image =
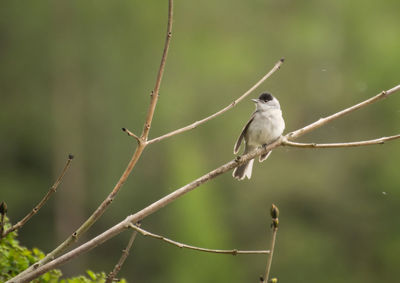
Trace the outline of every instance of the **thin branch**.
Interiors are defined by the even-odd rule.
[[[268,255],[264,279],[264,283],[268,282],[269,278],[270,271],[272,263],[273,256],[275,245],[276,239],[276,235],[278,230],[279,224],[279,211],[277,207],[273,204],[272,203],[271,212],[272,222],[271,226],[272,230],[272,234],[270,246],[270,252]]]
[[[141,220],[159,210],[172,202],[178,198],[193,190],[201,185],[234,168],[244,163],[281,145],[284,139],[294,139],[344,115],[335,116],[334,114],[320,125],[318,121],[286,135],[282,138],[265,147],[261,147],[247,154],[240,156],[233,160],[225,164],[202,176],[188,184],[174,191],[136,213],[129,216],[124,220],[105,231],[101,234],[89,241],[44,265],[35,264],[33,267],[34,271],[31,268],[28,273],[25,271],[7,282],[27,282],[56,267],[83,253],[87,252],[125,230],[129,228],[131,223],[136,223]],[[400,85],[399,85],[383,93],[387,96],[400,90]],[[372,102],[364,104],[365,107]],[[359,110],[362,106],[355,108]],[[373,102],[379,100],[375,99]],[[309,126],[314,125],[313,128]]]
[[[69,168],[74,157],[71,153],[68,157],[67,161],[61,173],[55,182],[40,202],[21,220],[11,227],[5,231],[2,235],[0,233],[0,239],[4,237],[8,234],[16,230],[17,230],[21,229],[23,225],[31,219],[34,215],[38,213],[38,212],[49,199],[53,193],[55,193],[63,178],[65,174]]]
[[[148,141],[147,144],[151,144],[182,133],[195,128],[202,124],[207,122],[212,119],[213,119],[229,110],[245,98],[251,93],[260,85],[274,73],[279,70],[284,61],[284,57],[277,62],[271,70],[248,90],[237,99],[224,108],[209,116],[201,120],[195,122],[189,125],[158,137]]]
[[[209,249],[197,247],[174,241],[163,236],[157,235],[138,227],[137,225],[131,224],[130,227],[135,230],[137,231],[144,236],[146,236],[161,240],[178,247],[204,252],[223,254],[229,254],[233,255],[242,254],[267,254],[270,252],[267,250],[257,250],[253,251],[247,250],[239,250],[235,249],[231,250]]]
[[[353,142],[341,143],[321,143],[323,144],[315,143],[301,143],[290,141],[286,139],[283,139],[282,144],[283,146],[287,146],[305,148],[333,148],[354,147],[366,146],[370,145],[383,144],[387,141],[395,140],[396,139],[400,139],[400,134],[396,135],[387,137],[383,137],[371,140]]]
[[[115,266],[113,270],[107,277],[106,283],[110,283],[114,281],[115,276],[117,275],[125,261],[129,254],[129,252],[137,235],[137,231],[135,229],[132,233],[130,238],[126,247],[122,252],[122,254],[118,262]],[[140,223],[135,224],[139,227],[140,227]]]
[[[168,20],[166,37],[161,61],[159,69],[157,76],[155,87],[151,93],[151,101],[148,110],[142,134],[141,136],[143,140],[147,140],[153,117],[159,94],[159,91],[164,71],[167,56],[171,38],[172,34],[173,14],[173,0],[169,0],[168,11]]]
[[[324,125],[345,115],[368,105],[376,102],[387,97],[392,94],[400,90],[400,84],[390,89],[382,92],[373,97],[355,105],[338,112],[325,118],[321,118],[317,121],[302,128],[288,134],[286,136],[288,140],[293,140]]]
[[[107,197],[85,222],[63,242],[51,252],[49,253],[42,259],[19,274],[10,281],[12,282],[19,282],[19,280],[32,272],[32,271],[54,259],[62,253],[72,244],[78,240],[104,213],[128,178],[140,157],[145,147],[148,134],[151,126],[151,122],[153,117],[164,69],[171,37],[173,17],[173,0],[168,0],[168,14],[167,31],[161,62],[158,72],[155,85],[144,125],[144,128],[141,136],[138,140],[138,145],[127,166],[117,183],[111,192]]]
[[[132,132],[130,131],[126,128],[122,128],[122,131],[126,132],[128,136],[130,136],[136,139],[137,142],[140,143],[142,142],[139,137]]]

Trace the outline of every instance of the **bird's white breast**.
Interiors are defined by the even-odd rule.
[[[280,109],[269,109],[264,111],[258,111],[254,114],[254,118],[248,128],[245,139],[248,145],[253,146],[259,146],[270,143],[274,141],[281,136],[285,127],[284,121],[282,117],[282,113]]]

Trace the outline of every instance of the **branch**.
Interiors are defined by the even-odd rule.
[[[171,38],[172,34],[173,12],[173,0],[169,0],[168,11],[168,20],[166,37],[161,61],[156,81],[155,86],[151,94],[151,101],[148,110],[143,130],[141,137],[147,141],[147,139],[151,125],[153,117],[159,94],[159,91],[164,71],[167,56]]]
[[[126,247],[122,252],[122,254],[118,262],[115,266],[113,270],[107,277],[106,283],[110,283],[114,281],[115,276],[117,275],[120,270],[122,266],[129,254],[129,250],[130,250],[137,235],[137,230],[133,231]],[[140,223],[137,224],[137,227],[140,227]]]
[[[160,66],[158,72],[154,89],[146,118],[142,135],[138,140],[138,145],[127,166],[114,188],[107,197],[85,222],[62,243],[51,252],[44,257],[44,258],[16,276],[12,280],[12,282],[18,282],[19,278],[23,278],[27,274],[28,274],[38,267],[52,260],[66,250],[70,245],[78,240],[102,215],[112,202],[132,171],[146,146],[147,137],[151,126],[151,122],[153,117],[164,69],[169,46],[170,42],[173,18],[173,0],[168,0],[168,13],[167,32]]]
[[[182,133],[195,128],[202,124],[207,122],[212,119],[224,113],[232,108],[246,97],[274,73],[279,70],[284,61],[284,57],[278,61],[270,71],[256,83],[247,91],[243,94],[237,99],[224,108],[209,116],[201,120],[195,122],[189,125],[166,134],[148,141],[147,144],[151,144]]]
[[[35,271],[25,274],[21,274],[6,282],[16,282],[16,279],[20,280],[19,282],[27,282],[83,253],[92,249],[106,241],[125,230],[129,228],[132,223],[136,223],[164,207],[178,198],[193,190],[204,183],[215,178],[220,175],[244,163],[281,145],[285,139],[295,139],[348,113],[372,103],[364,103],[371,100],[371,98],[357,105],[362,105],[351,111],[343,112],[354,107],[354,106],[337,113],[344,113],[340,115],[333,114],[321,122],[321,119],[313,123],[298,130],[288,134],[265,147],[260,147],[249,153],[241,156],[225,164],[202,176],[188,184],[174,191],[136,213],[127,217],[126,219],[115,225],[96,237],[71,251],[38,268],[39,265],[34,265]],[[382,98],[382,94],[384,93],[386,97],[391,94],[400,90],[400,85],[389,90],[377,95],[381,98],[373,100],[373,103]]]
[[[126,128],[122,128],[122,131],[127,133],[127,135],[132,137],[136,139],[136,141],[140,144],[142,142],[139,137],[127,129]]]
[[[251,251],[232,249],[234,250],[228,250],[210,249],[202,248],[193,246],[178,242],[174,241],[163,236],[157,235],[140,228],[137,225],[131,224],[130,227],[138,232],[144,236],[146,236],[161,240],[178,247],[181,248],[191,249],[193,250],[212,253],[225,254],[237,255],[238,254],[267,254],[270,252],[267,250],[261,250]]]
[[[23,225],[31,219],[43,206],[49,199],[53,193],[55,193],[63,178],[65,174],[69,168],[74,157],[71,153],[68,157],[67,161],[60,175],[52,186],[40,202],[21,220],[14,225],[8,229],[2,234],[0,234],[0,239],[4,237],[8,234],[16,230],[21,229]]]
[[[279,218],[278,220],[279,215],[279,211],[277,207],[273,204],[272,203],[271,212],[272,222],[271,226],[272,230],[272,235],[270,247],[270,252],[267,259],[266,269],[264,278],[263,283],[264,283],[268,282],[272,261],[274,250],[276,239],[276,235],[278,230],[279,224]]]
[[[345,115],[373,103],[385,98],[394,93],[400,90],[400,84],[386,91],[383,91],[375,96],[360,103],[345,109],[325,118],[321,118],[317,121],[305,127],[290,133],[286,135],[288,140],[293,140],[324,125]]]
[[[320,144],[316,143],[303,143],[293,142],[286,139],[283,139],[282,144],[283,146],[287,146],[305,148],[335,148],[352,147],[369,146],[367,145],[383,144],[387,141],[395,140],[400,138],[400,134],[396,135],[387,137],[383,137],[371,140],[353,142],[341,143],[324,143]]]

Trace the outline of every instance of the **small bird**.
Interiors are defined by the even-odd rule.
[[[285,127],[285,123],[283,119],[279,101],[275,97],[268,93],[262,93],[258,99],[252,99],[252,101],[256,103],[256,109],[247,123],[244,127],[234,147],[234,154],[238,154],[237,153],[244,138],[245,144],[245,148],[243,154],[246,154],[261,146],[265,146],[277,140],[282,134]],[[249,180],[251,178],[254,159],[253,159],[237,167],[233,172],[233,177],[239,180],[243,180],[246,176]],[[259,156],[260,163],[269,157],[271,151]]]

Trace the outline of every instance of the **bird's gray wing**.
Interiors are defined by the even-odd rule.
[[[254,117],[254,112],[250,119],[244,127],[242,131],[235,144],[234,149],[234,154],[236,154],[239,150],[241,144],[251,122],[253,121]]]

